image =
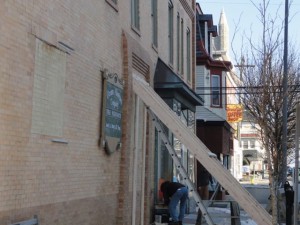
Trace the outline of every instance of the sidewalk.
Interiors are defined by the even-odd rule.
[[[268,177],[263,179],[259,177],[251,181],[251,180],[240,181],[241,185],[245,187],[251,194],[253,194],[258,201],[263,207],[267,207],[267,201],[269,194],[265,191],[268,191],[269,183]],[[221,225],[231,225],[231,218],[230,220],[231,214],[230,207],[220,206],[222,207],[209,207],[207,210],[212,219],[214,224]],[[259,225],[242,209],[240,209],[240,217],[241,225]],[[183,221],[183,225],[196,225],[197,213],[195,212],[186,215]],[[204,220],[201,225],[209,225]],[[224,199],[224,205],[226,201]],[[280,223],[283,225],[286,223]]]
[[[268,178],[263,179],[259,178],[258,178],[251,181],[249,180],[240,182],[242,186],[243,186],[252,194],[253,194],[260,204],[265,208],[266,208],[267,204],[266,205],[269,194],[268,191],[269,186],[269,182]],[[231,214],[230,213],[230,209],[227,209],[227,211],[223,209],[222,212],[222,218],[217,218],[217,215],[213,211],[217,209],[210,209],[210,206],[208,209],[209,214],[211,214],[211,217],[214,223],[220,225],[231,225],[231,221],[224,218],[229,218]],[[259,225],[242,209],[240,209],[240,217],[241,225]],[[186,215],[183,221],[183,225],[196,225],[197,213],[192,213]],[[207,223],[203,221],[202,225],[207,225]],[[219,208],[216,210],[220,212]],[[281,223],[281,225],[283,225],[286,223]]]
[[[222,210],[222,216],[219,211],[217,216],[216,214],[210,212],[211,217],[214,223],[214,224],[223,225],[231,225],[230,213],[230,209],[229,211],[224,210],[223,212]],[[242,225],[257,225],[257,223],[250,218],[245,211],[241,210],[240,214],[241,224]],[[191,214],[186,215],[183,221],[183,225],[196,225],[197,213],[193,213]],[[206,222],[202,222],[203,225],[207,225],[207,223]],[[212,209],[214,210],[208,210],[210,211],[214,211],[217,209]],[[218,217],[218,215],[220,216],[222,217]]]
[[[254,179],[251,179],[251,177],[244,177],[244,179],[238,182],[243,185],[244,184],[262,185],[269,185],[269,180],[268,175],[265,175],[263,179],[262,176],[255,176]]]
[[[225,208],[209,207],[208,210],[209,214],[210,214],[214,224],[223,225],[231,225],[231,213],[230,206],[229,206]],[[242,181],[240,182],[242,186],[256,188],[260,189],[261,188],[267,188],[269,184],[269,180],[267,178],[263,179],[258,177],[256,179],[252,180],[248,180]],[[253,220],[251,218],[242,208],[240,211],[240,215],[241,225],[257,225],[257,223]],[[197,213],[192,213],[186,215],[183,221],[183,225],[196,225]],[[261,204],[265,207],[266,206],[265,202],[262,202],[265,204]],[[208,223],[204,222],[201,224],[208,225],[206,224]],[[264,197],[268,198],[268,195]]]

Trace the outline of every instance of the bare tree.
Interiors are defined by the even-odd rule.
[[[268,165],[272,206],[273,224],[278,224],[278,215],[277,197],[278,189],[286,180],[286,175],[281,171],[286,171],[286,166],[281,160],[283,156],[282,145],[283,126],[282,117],[283,119],[282,111],[284,95],[282,86],[283,74],[283,37],[282,33],[284,26],[283,19],[281,20],[278,12],[274,15],[270,16],[267,11],[271,0],[262,0],[259,5],[253,4],[257,9],[259,13],[259,20],[262,26],[261,40],[259,44],[255,44],[250,36],[248,40],[250,44],[250,48],[249,52],[244,52],[241,56],[241,62],[245,63],[244,67],[242,66],[241,88],[244,92],[241,98],[245,108],[255,121],[253,121],[259,125],[263,144],[265,148]],[[300,73],[299,58],[294,49],[290,46],[291,51],[288,57],[289,66],[288,81],[288,109],[287,113],[288,117],[288,138],[287,142],[288,154],[289,156],[294,149],[294,135],[296,118],[295,109],[299,94],[300,88],[299,77]],[[251,64],[256,67],[246,67]]]

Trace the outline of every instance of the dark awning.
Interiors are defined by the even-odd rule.
[[[154,87],[155,91],[159,94],[161,98],[174,98],[179,101],[182,105],[182,109],[189,109],[194,112],[196,111],[196,106],[205,104],[204,103],[203,99],[199,96],[181,79],[177,75],[160,59],[158,59],[155,73],[154,78]]]

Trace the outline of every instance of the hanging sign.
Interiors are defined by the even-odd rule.
[[[101,134],[101,142],[103,147],[105,148],[106,152],[110,154],[117,150],[121,148],[122,124],[122,119],[123,97],[123,80],[119,78],[116,73],[110,73],[104,74],[103,81],[103,86],[102,109]]]
[[[231,123],[238,122],[242,121],[243,115],[243,106],[239,104],[228,104],[227,107],[227,121]]]

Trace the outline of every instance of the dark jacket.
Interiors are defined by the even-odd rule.
[[[209,182],[213,183],[211,174],[205,169],[204,169],[200,171],[198,175],[198,183],[200,187],[203,187],[209,185]]]
[[[161,184],[161,190],[163,194],[164,202],[164,204],[168,205],[170,201],[170,199],[175,192],[180,188],[185,187],[185,186],[180,183],[175,182],[165,181],[165,182]]]

